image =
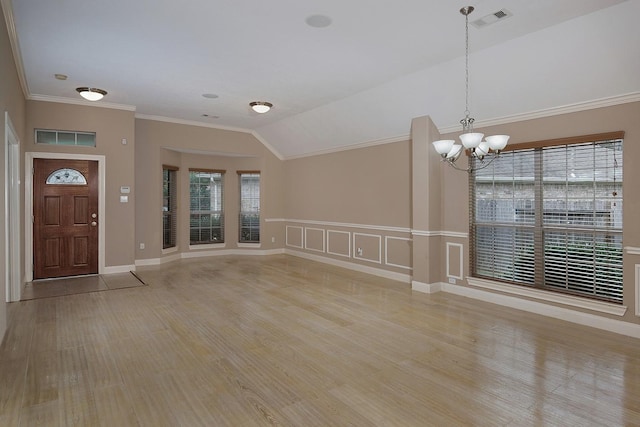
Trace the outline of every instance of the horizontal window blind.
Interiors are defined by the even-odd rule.
[[[178,168],[171,166],[163,165],[163,206],[162,210],[163,214],[163,249],[175,247],[177,242],[177,172]]]
[[[224,243],[224,171],[190,169],[189,173],[190,181],[190,244],[194,245],[201,244]]]
[[[256,243],[260,242],[260,172],[256,171],[238,171],[240,190],[239,238],[239,242],[244,243]]]
[[[472,275],[492,279],[622,303],[622,139],[601,141],[584,141],[580,143],[545,145],[520,150],[513,148],[487,167],[470,174]]]

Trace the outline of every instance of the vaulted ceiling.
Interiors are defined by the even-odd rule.
[[[412,118],[429,114],[442,132],[454,130],[465,109],[464,18],[458,11],[467,1],[417,0],[322,0],[240,0],[119,0],[99,1],[1,0],[16,27],[11,37],[28,99],[83,103],[74,88],[81,86],[99,87],[109,92],[100,105],[135,109],[136,116],[252,132],[282,159],[405,138]],[[638,100],[640,92],[640,0],[477,0],[470,18],[470,110],[480,125],[595,105]],[[275,107],[267,114],[256,114],[248,108],[251,101],[270,101]],[[484,18],[495,22],[480,27],[472,22]],[[494,13],[504,9],[508,16],[496,21]],[[66,74],[67,80],[56,80],[55,74]]]

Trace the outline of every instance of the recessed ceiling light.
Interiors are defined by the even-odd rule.
[[[68,76],[63,74],[54,74],[54,77],[59,80],[67,80]]]
[[[273,106],[273,104],[269,102],[259,101],[254,101],[249,104],[252,109],[256,112],[262,114],[268,112]]]
[[[209,99],[215,99],[219,97],[217,94],[209,93],[203,93],[202,96]]]
[[[305,22],[310,26],[316,28],[324,28],[329,26],[332,22],[331,18],[325,15],[315,14],[317,15],[312,15],[306,18]]]
[[[81,96],[87,100],[92,101],[97,101],[101,99],[108,93],[104,90],[96,88],[84,87],[80,87],[75,90],[81,95]]]

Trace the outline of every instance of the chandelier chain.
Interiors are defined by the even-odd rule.
[[[470,113],[469,108],[469,35],[468,18],[468,14],[465,14],[465,44],[466,48],[465,53],[465,71],[466,75],[465,76],[466,80],[465,97],[465,116],[468,117]]]

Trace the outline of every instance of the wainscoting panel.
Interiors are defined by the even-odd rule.
[[[333,255],[351,258],[351,232],[332,230],[327,230],[327,253]]]
[[[403,281],[409,280],[412,272],[412,252],[413,248],[412,229],[404,227],[320,221],[316,220],[288,219],[277,219],[284,223],[286,252],[294,255],[342,266],[359,271],[366,269],[370,273]]]
[[[353,249],[354,259],[355,259],[382,264],[382,237],[379,235],[360,233],[353,233],[354,240]]]
[[[318,228],[311,228],[305,227],[305,249],[325,253],[325,230]]]
[[[463,253],[464,247],[462,244],[447,242],[446,245],[446,274],[448,278],[463,280]]]
[[[286,225],[286,245],[289,246],[302,249],[304,246],[303,231],[303,227],[297,226],[290,226]]]
[[[636,316],[640,316],[640,264],[636,264],[635,267],[635,294],[636,298],[635,305],[635,314]]]
[[[406,269],[411,269],[411,264],[412,260],[411,256],[412,244],[412,239],[408,238],[395,237],[391,236],[385,236],[385,264],[391,266]]]

